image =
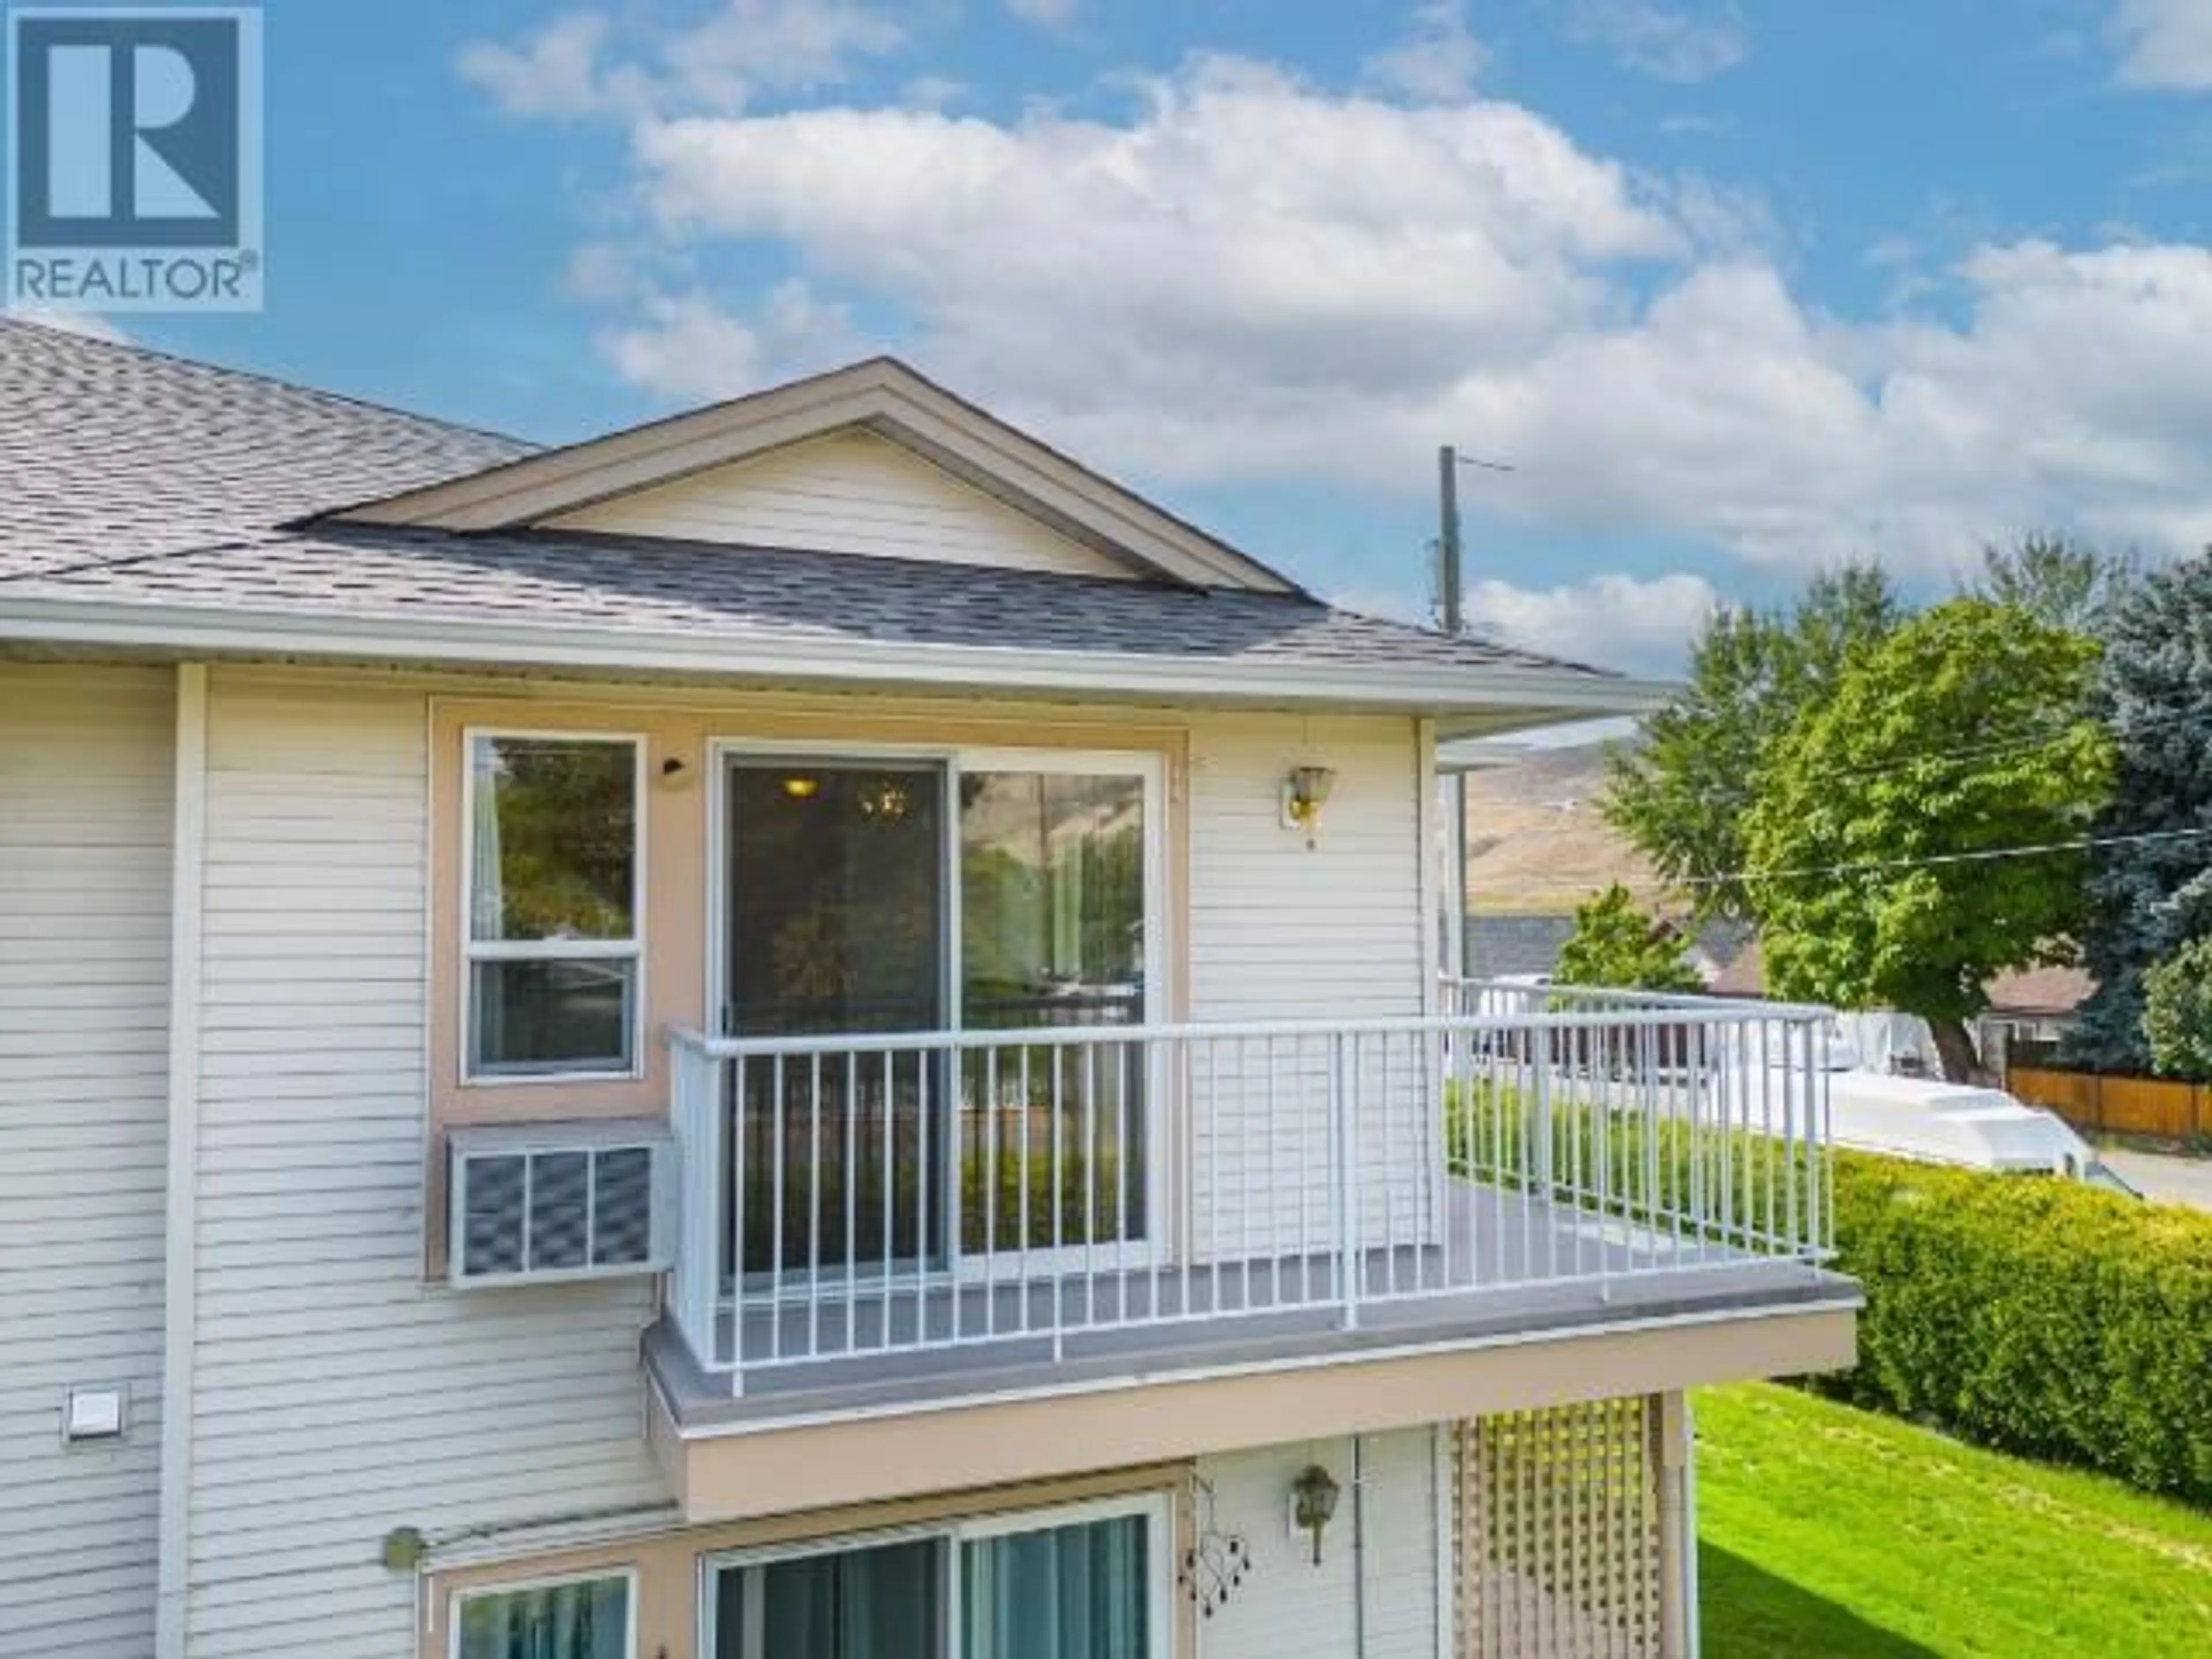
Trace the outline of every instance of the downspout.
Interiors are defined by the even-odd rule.
[[[1702,1659],[1696,1434],[1693,1406],[1686,1391],[1682,1396],[1684,1565],[1686,1620],[1685,1659]]]
[[[167,1062],[164,1334],[158,1511],[156,1659],[184,1659],[186,1638],[195,1346],[197,1187],[199,1142],[201,979],[206,827],[208,671],[205,664],[186,662],[176,670]]]
[[[1365,1659],[1367,1650],[1367,1624],[1365,1488],[1364,1437],[1355,1433],[1351,1442],[1351,1478],[1352,1504],[1352,1644],[1350,1659]]]
[[[1689,1597],[1694,1581],[1695,1537],[1691,1532],[1685,1474],[1688,1441],[1686,1423],[1686,1397],[1677,1390],[1659,1395],[1656,1428],[1658,1477],[1662,1617],[1661,1654],[1663,1659],[1692,1659],[1695,1647],[1696,1605]]]

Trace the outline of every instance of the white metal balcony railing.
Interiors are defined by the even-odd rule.
[[[1340,1022],[1059,1028],[738,1039],[671,1032],[682,1212],[670,1308],[700,1365],[742,1392],[746,1372],[812,1362],[1030,1340],[1061,1358],[1070,1340],[1141,1327],[1321,1313],[1355,1328],[1367,1308],[1568,1285],[1607,1296],[1617,1283],[1778,1259],[1817,1265],[1831,1250],[1823,1010],[1453,981],[1437,1016]]]

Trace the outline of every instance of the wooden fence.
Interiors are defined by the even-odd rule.
[[[2179,1140],[2212,1136],[2212,1091],[2199,1084],[2120,1075],[2105,1075],[2040,1066],[2013,1065],[2006,1072],[2006,1090],[2022,1102],[2056,1112],[2079,1130],[2090,1133],[2120,1133]]]

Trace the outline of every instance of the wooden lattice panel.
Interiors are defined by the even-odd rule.
[[[1458,1429],[1456,1495],[1457,1648],[1458,1659],[1662,1659],[1664,1557],[1660,1487],[1661,1403],[1655,1398],[1636,1397],[1490,1417],[1462,1424]]]

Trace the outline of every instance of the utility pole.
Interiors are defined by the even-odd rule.
[[[1438,542],[1440,622],[1444,632],[1456,636],[1464,631],[1462,550],[1457,479],[1460,459],[1455,446],[1442,446],[1438,453],[1440,529]]]
[[[1516,470],[1510,465],[1462,456],[1455,446],[1444,445],[1438,451],[1439,517],[1437,591],[1439,621],[1443,632],[1456,638],[1466,632],[1462,532],[1459,505],[1458,475],[1462,465],[1504,474]],[[1445,845],[1452,863],[1442,888],[1445,902],[1443,971],[1455,981],[1466,977],[1468,805],[1465,774],[1462,771],[1444,780],[1443,811],[1446,817]]]
[[[1463,772],[1445,780],[1443,810],[1446,816],[1445,847],[1452,866],[1443,885],[1446,905],[1443,971],[1456,982],[1468,977],[1467,814],[1468,803]],[[1457,638],[1464,630],[1462,550],[1457,485],[1458,458],[1455,447],[1445,445],[1438,452],[1440,522],[1437,544],[1440,622],[1444,632]],[[1446,1005],[1451,1012],[1465,1012],[1456,989]]]

